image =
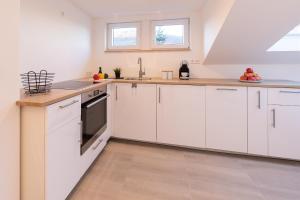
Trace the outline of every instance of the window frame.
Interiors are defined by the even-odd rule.
[[[190,47],[190,18],[179,18],[181,19],[154,20],[151,21],[151,48],[154,49],[189,49]],[[182,45],[174,44],[157,44],[156,41],[156,32],[155,27],[158,26],[171,26],[174,25],[184,25],[184,42]]]
[[[107,33],[106,42],[106,46],[107,50],[137,50],[141,48],[141,22],[121,22],[119,23],[107,23],[107,28],[106,35]],[[116,28],[136,28],[137,32],[136,33],[136,45],[120,46],[113,46],[112,30]]]

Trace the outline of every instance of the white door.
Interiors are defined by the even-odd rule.
[[[48,133],[47,141],[46,160],[46,194],[47,200],[64,200],[72,190],[79,180],[81,176],[80,163],[80,127],[81,129],[80,121],[80,117],[79,117]]]
[[[159,143],[172,144],[193,147],[205,147],[205,87],[201,86],[191,86],[169,85],[158,85],[158,93],[157,116],[157,140]]]
[[[267,120],[268,112],[267,101],[267,97],[268,93],[266,88],[249,87],[248,90],[248,153],[251,154],[260,155],[264,155],[264,156],[268,155],[268,149]]]
[[[300,160],[300,125],[299,121],[300,117],[300,107],[296,106],[269,106],[268,128],[269,136],[269,154],[270,156]]]
[[[237,87],[207,86],[206,90],[206,143],[207,147],[212,149],[247,153],[247,88],[243,87]]]
[[[136,140],[143,141],[156,142],[156,85],[150,84],[121,84],[116,84],[115,87],[114,116],[114,136],[120,138]]]

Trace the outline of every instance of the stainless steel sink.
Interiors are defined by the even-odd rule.
[[[124,79],[127,80],[142,80],[140,81],[147,80],[151,80],[151,78],[145,77],[141,78],[141,79],[137,77],[128,77]]]

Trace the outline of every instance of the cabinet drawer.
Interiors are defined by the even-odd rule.
[[[298,89],[277,88],[276,88],[272,89],[268,89],[268,104],[271,105],[287,105],[296,106],[300,106],[300,90]]]
[[[81,96],[77,96],[60,102],[49,106],[48,108],[47,106],[48,120],[48,129],[54,129],[61,126],[63,124],[81,115]]]
[[[84,174],[95,160],[97,157],[102,151],[106,145],[107,143],[107,139],[106,135],[102,135],[101,137],[96,140],[86,152],[82,155],[81,156],[80,160],[81,174],[82,176]]]

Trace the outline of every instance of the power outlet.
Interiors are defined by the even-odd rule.
[[[192,59],[191,61],[190,59],[190,64],[201,64],[201,61],[197,59]]]

